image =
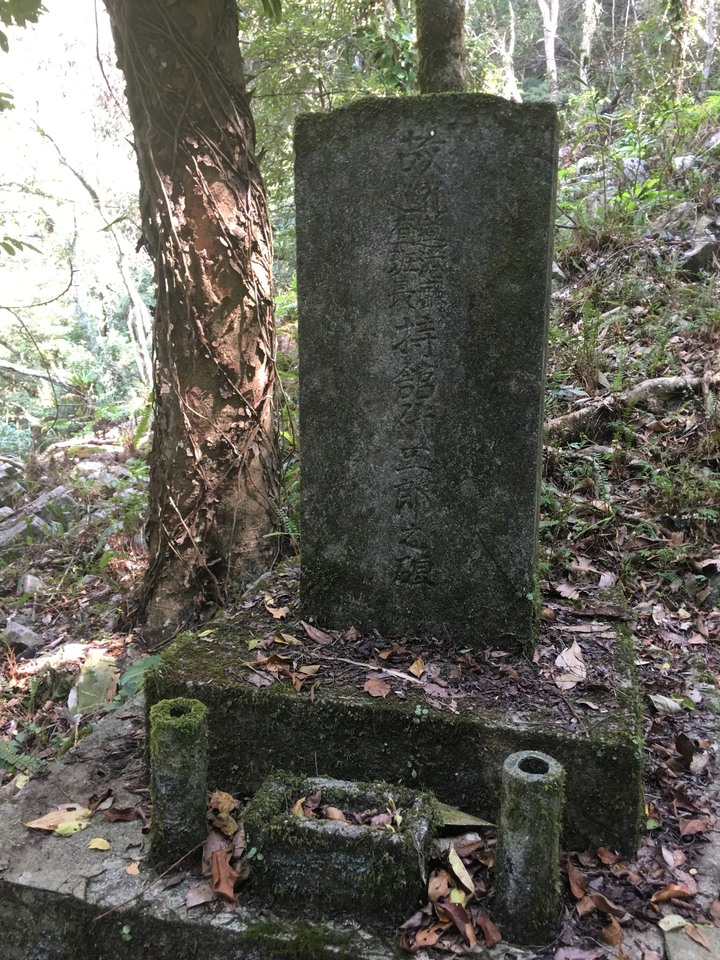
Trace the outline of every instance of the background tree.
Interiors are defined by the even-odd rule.
[[[278,546],[269,536],[276,526],[278,470],[273,413],[275,383],[270,224],[255,152],[255,134],[238,41],[238,15],[234,0],[180,1],[169,6],[161,0],[107,0],[120,67],[124,74],[140,175],[143,236],[154,260],[157,297],[155,319],[154,424],[148,525],[149,565],[144,584],[143,611],[151,628],[174,628],[206,601],[225,602],[230,583],[244,583],[270,566]]]
[[[466,88],[464,27],[465,17],[465,0],[416,0],[417,32],[419,59],[418,79],[419,91],[423,93],[462,91]]]

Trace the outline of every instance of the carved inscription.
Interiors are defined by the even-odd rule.
[[[399,438],[394,467],[395,508],[399,523],[395,552],[394,582],[399,585],[428,585],[435,582],[432,538],[429,521],[437,511],[437,468],[433,455],[433,436],[438,416],[436,400],[436,355],[439,332],[442,323],[444,266],[448,262],[449,250],[442,224],[447,204],[441,187],[442,155],[446,146],[432,129],[407,133],[400,139],[398,161],[402,173],[391,204],[392,220],[387,271],[388,313],[393,319],[393,350],[399,355],[396,374],[393,379],[396,404],[395,432]]]

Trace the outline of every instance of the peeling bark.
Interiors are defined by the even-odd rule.
[[[238,45],[237,10],[233,0],[175,0],[104,0],[111,18],[119,64],[124,74],[140,175],[144,240],[154,260],[157,289],[154,355],[154,425],[147,534],[150,557],[141,606],[149,627],[171,629],[185,622],[205,602],[224,603],[230,583],[245,583],[271,566],[278,542],[266,536],[275,528],[279,468],[273,418],[275,380],[271,277],[271,237],[264,191],[255,156],[255,133]]]

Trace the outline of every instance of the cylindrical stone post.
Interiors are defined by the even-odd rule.
[[[180,860],[205,839],[207,832],[207,707],[196,699],[177,698],[160,701],[151,707],[149,719],[149,747],[151,795],[153,804],[150,837],[150,857],[156,863],[170,864]]]
[[[506,941],[519,944],[542,944],[549,939],[558,920],[559,906],[559,844],[564,796],[565,773],[563,767],[548,755],[534,751],[522,751],[509,756],[503,765],[501,808],[495,870],[494,914]]]

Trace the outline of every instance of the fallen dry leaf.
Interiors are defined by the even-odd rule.
[[[200,905],[217,900],[217,895],[209,883],[206,883],[189,888],[186,896],[185,903],[186,909],[191,909]]]
[[[474,912],[474,916],[477,923],[481,929],[488,949],[493,947],[502,940],[502,935],[499,929],[489,917],[483,907],[478,907]]]
[[[348,822],[346,817],[342,810],[336,807],[327,805],[322,808],[322,812],[325,818],[325,819],[342,822]]]
[[[700,819],[692,819],[688,820],[679,820],[679,831],[682,836],[688,836],[706,832],[709,828],[709,824],[706,820]]]
[[[274,677],[267,675],[261,675],[257,673],[250,673],[245,678],[247,682],[258,687],[264,687],[273,684],[275,681]]]
[[[128,875],[135,876],[139,874],[140,861],[135,861],[125,867],[125,871]]]
[[[215,892],[224,899],[234,904],[236,900],[234,889],[236,881],[240,878],[240,874],[230,866],[231,849],[225,851],[214,851],[212,855],[211,866],[212,887]]]
[[[102,851],[106,851],[110,849],[111,843],[107,840],[103,838],[92,838],[87,845],[89,849],[99,850]]]
[[[61,806],[39,818],[23,824],[28,828],[51,832],[59,832],[63,835],[69,835],[87,827],[93,811],[88,807],[83,807],[73,804]]]
[[[700,928],[692,924],[688,924],[684,929],[686,934],[694,941],[705,948],[709,952],[711,952],[711,946],[707,938]]]
[[[568,581],[565,581],[553,584],[554,590],[561,596],[567,599],[578,599],[580,595],[576,586]]]
[[[303,628],[308,636],[317,643],[322,644],[328,644],[333,643],[335,638],[330,634],[310,624],[305,621],[301,620],[300,624]]]
[[[413,663],[408,669],[411,674],[418,678],[425,672],[425,663],[421,658],[417,658]]]
[[[446,870],[441,869],[433,872],[428,883],[428,898],[431,902],[435,902],[449,896],[453,884],[451,876]]]
[[[601,893],[597,892],[593,892],[588,895],[594,903],[598,910],[611,916],[618,918],[622,918],[626,916],[627,912],[625,908],[614,903]]]
[[[555,660],[555,665],[561,672],[553,678],[559,689],[563,691],[569,690],[587,678],[587,670],[582,651],[577,641],[573,641],[571,646],[562,651]]]
[[[224,791],[216,790],[210,797],[209,806],[221,814],[228,814],[238,807],[238,801],[230,794]]]
[[[452,844],[448,851],[448,861],[454,875],[470,894],[475,891],[475,885],[460,857]]]
[[[386,698],[392,691],[390,686],[383,680],[376,678],[371,678],[366,681],[363,688],[370,696]]]
[[[659,713],[665,715],[670,715],[682,712],[682,707],[680,703],[669,697],[659,694],[649,694],[649,698]]]
[[[651,898],[651,902],[665,902],[672,899],[687,899],[693,896],[696,891],[691,890],[684,886],[676,883],[669,883],[664,889],[655,892]]]
[[[217,851],[226,851],[231,845],[231,841],[217,829],[210,829],[206,838],[203,844],[202,853],[202,858],[203,876],[209,876],[211,872],[212,854]]]
[[[597,849],[597,855],[601,862],[606,865],[617,864],[621,858],[618,854],[611,851],[606,847],[602,846]],[[591,864],[585,864],[589,866]]]
[[[431,947],[438,943],[443,934],[448,930],[448,924],[435,923],[428,928],[418,930],[415,939],[414,948],[425,947]]]
[[[585,894],[588,881],[587,877],[576,867],[569,858],[567,861],[567,869],[568,877],[572,893],[579,901]]]
[[[576,911],[581,918],[594,912],[598,908],[591,896],[584,896],[577,902],[575,907]]]
[[[622,928],[615,917],[611,917],[610,923],[601,929],[600,936],[602,940],[612,946],[618,946],[624,940],[624,932]]]
[[[438,917],[441,921],[449,919],[454,924],[469,947],[474,947],[477,943],[477,938],[471,921],[466,910],[462,905],[449,902],[442,903],[435,903],[435,909]]]

